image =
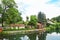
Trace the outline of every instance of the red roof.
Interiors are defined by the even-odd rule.
[[[12,24],[9,26],[16,27],[14,26],[23,27],[26,25],[22,24]]]

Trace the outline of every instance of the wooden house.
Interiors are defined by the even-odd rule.
[[[38,22],[37,25],[37,29],[41,29],[44,28],[44,24],[40,22]]]
[[[12,24],[10,25],[11,29],[15,29],[13,28],[18,29],[25,28],[25,25],[23,24]]]

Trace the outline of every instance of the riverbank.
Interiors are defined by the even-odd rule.
[[[15,34],[13,35],[18,34],[25,34],[29,33],[30,34],[35,32],[39,33],[37,32],[45,32],[45,28],[41,29],[37,29],[27,30],[22,30],[10,31],[3,31],[2,34],[12,34],[10,35]]]
[[[29,33],[30,34],[30,33],[34,33],[34,32],[45,32],[46,31],[46,32],[55,31],[55,30],[59,30],[60,28],[57,28],[52,26],[51,27],[47,27],[42,29],[18,29],[18,30],[17,29],[9,29],[9,30],[4,30],[0,34],[26,34]],[[58,31],[57,31],[58,32]],[[59,32],[60,32],[60,31]]]

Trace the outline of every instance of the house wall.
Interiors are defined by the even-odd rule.
[[[40,29],[44,28],[44,25],[40,23],[37,23],[37,28]]]

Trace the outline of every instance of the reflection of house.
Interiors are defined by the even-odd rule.
[[[13,28],[18,29],[25,28],[25,25],[23,24],[12,24],[10,25],[11,29],[15,29]]]
[[[37,24],[37,28],[40,29],[42,29],[44,27],[43,23],[39,22]]]
[[[0,32],[2,32],[2,24],[0,22]]]
[[[2,32],[2,27],[0,25],[0,32]]]

